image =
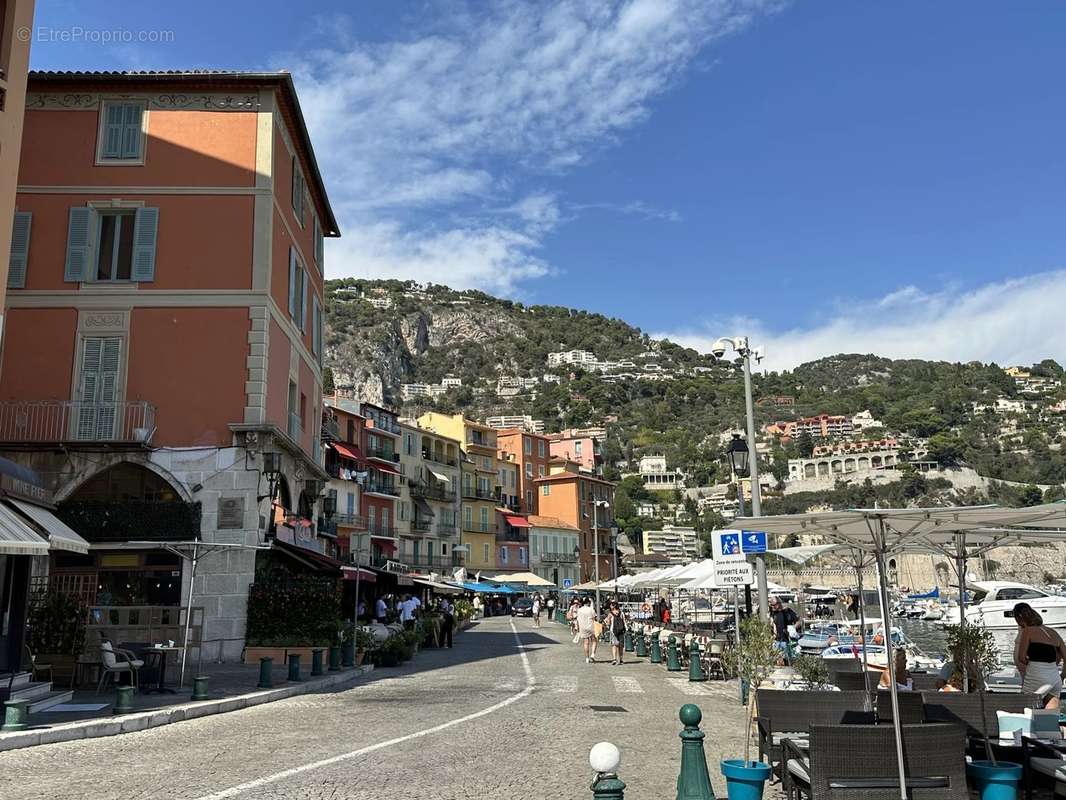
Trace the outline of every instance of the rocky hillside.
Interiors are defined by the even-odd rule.
[[[463,412],[475,418],[496,414],[527,414],[544,421],[549,431],[571,426],[606,425],[608,464],[656,451],[687,472],[693,485],[707,485],[719,478],[723,437],[743,424],[743,392],[738,369],[666,340],[655,340],[623,321],[564,307],[525,305],[480,293],[404,282],[347,279],[327,282],[327,360],[335,385],[373,401],[399,406],[410,416],[429,409]],[[865,409],[883,425],[872,433],[898,437],[945,465],[968,465],[987,478],[1050,485],[1066,482],[1066,459],[1062,451],[1066,405],[1062,368],[1051,359],[1027,368],[1034,378],[1046,378],[1049,384],[1033,394],[995,364],[892,360],[854,353],[821,359],[785,372],[756,375],[759,426],[808,414],[854,414]],[[549,352],[583,349],[616,366],[608,370],[548,365]],[[787,458],[797,456],[796,442],[783,446],[768,442],[768,466],[779,479],[787,474]],[[444,377],[462,381],[436,396],[414,396],[405,384],[439,385]],[[789,405],[774,404],[774,397],[788,398]]]

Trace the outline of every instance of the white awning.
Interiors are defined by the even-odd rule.
[[[48,533],[51,550],[63,550],[87,555],[89,551],[89,543],[57,517],[48,509],[15,499],[9,499],[17,509],[28,516]]]
[[[436,471],[430,468],[430,473],[437,479],[446,484],[450,484],[451,478],[447,475]]]
[[[6,506],[0,505],[0,554],[7,555],[47,555],[49,547],[48,542],[32,530],[25,522]]]

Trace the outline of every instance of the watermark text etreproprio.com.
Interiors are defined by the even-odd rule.
[[[74,43],[107,44],[151,43],[171,43],[175,41],[175,31],[169,30],[99,29],[76,26],[61,28],[45,26],[21,27],[16,30],[16,38],[22,42]]]

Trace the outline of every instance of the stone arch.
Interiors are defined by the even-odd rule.
[[[831,462],[831,472],[834,474],[841,474],[843,471],[843,463],[841,460],[837,459]]]
[[[830,474],[830,466],[828,462],[824,461],[817,462],[817,473],[819,477],[828,477]]]
[[[857,467],[857,462],[855,458],[847,458],[844,462],[844,473],[852,472],[856,471]]]
[[[804,465],[804,478],[815,478],[817,469],[815,462],[806,462]]]
[[[108,455],[103,455],[99,460],[93,463],[98,468],[89,473],[81,475],[56,491],[54,497],[54,502],[58,504],[68,499],[87,483],[107,471],[122,464],[127,464],[154,473],[171,487],[179,496],[181,502],[193,502],[193,497],[185,485],[171,473],[153,462],[133,460],[119,456],[111,456],[108,462]],[[94,458],[101,455],[94,454]]]
[[[863,456],[858,458],[858,470],[868,470],[870,467],[870,460],[867,456]]]
[[[895,464],[895,457],[891,455],[886,455],[884,461],[885,465],[888,466]]]
[[[881,456],[876,455],[871,457],[871,466],[876,469],[882,467],[882,461]]]

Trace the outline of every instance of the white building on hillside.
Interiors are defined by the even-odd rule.
[[[650,554],[655,553],[667,556],[672,562],[683,563],[699,557],[701,553],[701,548],[699,540],[694,528],[671,525],[667,525],[660,531],[644,531],[643,535],[644,543],[644,554]]]
[[[597,363],[598,359],[594,354],[588,351],[580,350],[573,350],[571,351],[561,351],[549,353],[547,363],[549,367],[556,367],[564,365],[579,365],[586,366],[593,363]]]

